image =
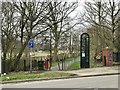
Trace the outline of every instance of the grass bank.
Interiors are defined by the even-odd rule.
[[[5,81],[19,80],[28,79],[41,78],[52,78],[63,77],[68,76],[72,76],[74,75],[70,73],[56,72],[45,72],[43,73],[13,73],[0,77],[0,80]]]
[[[78,62],[80,61],[76,62],[70,65],[67,69],[70,70],[75,70],[80,69],[80,62]]]
[[[70,65],[67,69],[70,70],[75,70],[80,69],[80,62],[78,62],[80,61],[76,62]],[[90,60],[90,68],[103,67],[103,65],[101,64],[95,63],[94,60]]]

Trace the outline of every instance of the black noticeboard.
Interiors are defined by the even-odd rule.
[[[90,62],[89,64],[90,59],[89,61],[90,55],[90,39],[89,34],[85,33],[83,33],[80,38],[80,67],[83,68],[89,68],[90,66]]]

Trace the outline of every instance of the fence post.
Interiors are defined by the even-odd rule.
[[[26,60],[24,60],[24,71],[26,71]]]

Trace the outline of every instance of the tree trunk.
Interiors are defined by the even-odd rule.
[[[58,59],[58,68],[60,71],[60,63]]]
[[[57,59],[58,65],[59,71],[60,69],[60,63],[58,62],[60,62],[57,56],[58,50],[58,39],[55,39],[55,43],[54,50],[54,61],[56,61]]]
[[[27,38],[26,42],[25,42],[21,48],[19,53],[16,58],[14,66],[16,72],[18,70],[19,62],[22,55],[25,49],[25,48],[27,45],[30,38]]]
[[[115,44],[115,36],[113,31],[112,36],[112,47],[113,51],[116,51]]]
[[[10,42],[8,42],[8,44],[7,42],[5,46],[5,44],[1,45],[3,46],[3,70],[4,74],[6,72],[8,72],[7,67],[7,59],[6,61],[7,57],[7,54],[10,46]]]
[[[5,73],[6,71],[6,60],[7,62],[6,57],[6,52],[4,52],[3,55],[3,65],[2,63],[3,66],[2,73]]]

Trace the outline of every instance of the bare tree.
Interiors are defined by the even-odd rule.
[[[117,19],[118,17],[117,16],[120,10],[119,8],[118,10],[118,5],[119,1],[117,2],[113,1],[115,0],[110,1],[110,0],[107,2],[104,1],[104,2],[100,0],[101,1],[97,2],[93,0],[93,2],[86,2],[85,8],[86,10],[86,20],[91,26],[92,24],[93,30],[92,28],[93,32],[92,32],[94,35],[94,37],[97,37],[93,39],[96,40],[92,43],[95,44],[96,49],[95,52],[101,51],[101,50],[107,46],[113,48],[115,51],[115,45],[114,47],[115,43],[114,43],[116,39],[117,41],[115,34],[118,27],[118,19]],[[111,41],[112,39],[112,43]],[[95,54],[96,56],[96,53]]]
[[[85,15],[85,21],[89,23],[92,27],[91,29],[90,27],[88,32],[91,34],[92,42],[91,40],[92,46],[92,48],[96,49],[93,51],[95,52],[93,57],[96,57],[97,53],[102,49],[104,44],[102,43],[105,43],[103,37],[103,29],[101,25],[102,24],[104,23],[104,19],[107,15],[103,10],[103,9],[106,5],[106,3],[93,1],[92,3],[90,2],[86,2],[85,5],[86,14]]]
[[[118,39],[116,37],[116,32],[118,29],[119,28],[118,25],[119,22],[118,15],[120,11],[120,7],[119,9],[118,6],[120,3],[120,1],[116,2],[115,1],[115,0],[110,1],[110,0],[109,1],[109,5],[108,3],[107,11],[106,12],[109,18],[106,18],[106,23],[107,23],[106,27],[107,25],[106,29],[107,27],[110,31],[112,35],[112,48],[113,48],[115,52],[116,48],[115,50],[115,43]]]
[[[18,66],[18,62],[19,62],[22,55],[30,39],[33,39],[40,34],[45,31],[49,29],[47,28],[45,28],[41,21],[42,21],[43,17],[41,17],[42,13],[46,10],[47,3],[45,2],[28,2],[18,1],[20,2],[15,2],[14,5],[17,11],[18,11],[19,17],[19,27],[20,25],[19,29],[20,28],[18,32],[19,32],[19,35],[21,39],[21,48],[16,58],[15,68],[16,67]]]
[[[16,29],[17,30],[18,23],[15,22],[17,22],[16,19],[15,14],[14,16],[15,10],[15,9],[12,3],[8,2],[2,2],[2,23],[1,24],[2,28],[1,26],[2,32],[2,39],[1,40],[2,44],[2,48],[3,56],[2,61],[3,59],[5,63],[6,59],[10,59],[11,60],[13,55],[13,51],[15,48],[15,44],[14,43],[16,42],[16,38],[18,37],[17,33]],[[5,70],[2,70],[6,72],[7,68],[6,70],[6,66],[4,62],[4,66],[3,64]],[[9,53],[10,55],[8,56],[11,56],[7,58],[7,54]]]
[[[119,30],[120,26],[120,10],[117,16],[118,18],[118,27],[116,31],[116,38],[115,45],[116,49],[120,52],[120,44],[119,46],[120,40],[120,28]],[[120,1],[118,4],[118,9],[120,9]]]
[[[49,26],[52,33],[55,44],[54,42],[54,60],[57,60],[57,56],[58,48],[59,41],[62,35],[63,34],[68,31],[73,27],[77,24],[76,23],[72,25],[70,26],[72,27],[67,28],[65,27],[69,24],[68,23],[72,22],[73,19],[70,19],[69,16],[77,7],[77,2],[71,3],[59,1],[52,1],[54,2],[50,2],[47,9],[48,9],[49,14],[47,15],[46,16],[46,20],[43,21],[45,22],[48,28]],[[60,70],[59,62],[58,60],[58,65]]]

